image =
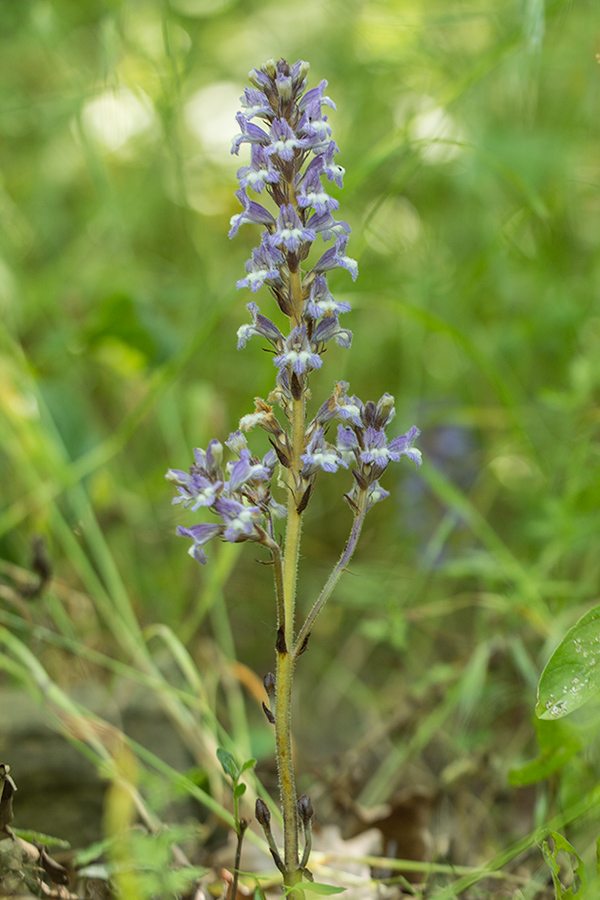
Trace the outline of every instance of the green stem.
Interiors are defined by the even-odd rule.
[[[288,510],[283,563],[282,603],[278,625],[275,711],[275,730],[276,754],[284,832],[284,885],[293,887],[303,879],[299,866],[299,828],[296,790],[292,754],[291,721],[291,706],[293,673],[295,658],[292,650],[294,642],[294,619],[297,579],[297,571],[301,532],[301,515],[297,508],[299,503],[298,488],[301,482],[302,461],[300,457],[304,450],[305,436],[305,390],[301,397],[293,400],[289,418],[291,429],[291,441],[292,457],[288,475]],[[303,302],[300,272],[290,272],[290,295],[293,300],[293,310],[290,318],[297,324],[301,322]]]
[[[335,587],[342,573],[348,564],[355,550],[360,535],[366,512],[367,490],[361,492],[351,532],[345,547],[340,557],[319,597],[313,606],[299,632],[293,648],[293,655],[296,659],[307,640],[315,620]]]
[[[297,884],[301,879],[298,856],[298,828],[297,799],[292,754],[291,725],[291,704],[293,673],[295,658],[292,652],[294,637],[294,617],[297,577],[297,569],[301,530],[301,515],[297,511],[298,498],[295,487],[302,464],[300,458],[304,443],[304,423],[305,413],[304,398],[294,402],[292,414],[292,464],[289,470],[288,514],[283,565],[283,620],[279,624],[277,647],[275,722],[276,753],[284,831],[284,883],[288,886]]]

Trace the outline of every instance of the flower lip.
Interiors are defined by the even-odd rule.
[[[203,546],[210,540],[223,532],[223,526],[211,524],[200,524],[185,528],[179,525],[177,529],[177,534],[192,539],[193,543],[188,552],[192,557],[202,564],[206,564],[207,557],[203,550]]]
[[[221,516],[225,525],[223,536],[225,540],[233,543],[249,539],[253,536],[256,521],[261,515],[261,509],[257,506],[243,504],[233,498],[222,497],[217,500],[214,506],[215,511]]]
[[[335,472],[341,466],[347,468],[347,463],[337,449],[325,441],[323,429],[319,426],[315,430],[306,448],[305,452],[301,455],[301,459],[304,464],[303,475],[309,477],[321,469],[327,472]]]
[[[306,324],[293,328],[285,343],[285,351],[274,358],[274,363],[280,370],[288,366],[296,375],[300,375],[311,369],[319,369],[322,365],[322,361],[319,355],[313,351],[307,337]]]
[[[330,247],[321,257],[314,266],[313,271],[317,274],[321,274],[335,268],[341,267],[348,270],[354,282],[358,274],[358,265],[355,260],[345,256],[344,252],[347,242],[347,235],[339,236],[333,247]]]
[[[291,253],[297,252],[304,243],[312,243],[316,237],[316,230],[306,227],[301,221],[292,204],[283,204],[280,209],[276,229],[268,236],[268,242],[271,247],[279,248],[283,246]]]
[[[276,349],[281,350],[284,345],[284,339],[282,334],[272,321],[260,314],[259,307],[253,301],[246,305],[251,312],[253,320],[252,324],[247,324],[240,327],[237,332],[238,338],[238,349],[245,347],[246,343],[252,336],[257,335],[261,336],[267,339]]]
[[[231,238],[237,234],[241,225],[247,222],[249,223],[262,224],[275,231],[276,224],[275,219],[267,209],[255,201],[250,200],[246,193],[245,189],[241,189],[235,192],[235,196],[239,199],[244,208],[242,212],[231,217],[229,236]]]

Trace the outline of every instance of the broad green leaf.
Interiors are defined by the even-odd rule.
[[[542,719],[558,719],[579,708],[600,691],[600,606],[596,606],[583,616],[569,631],[556,649],[542,672],[538,687],[538,700],[535,714]]]
[[[542,853],[550,869],[555,888],[556,900],[585,900],[588,880],[584,864],[570,843],[560,833],[551,831],[549,835],[553,840],[554,846],[551,851],[547,841],[542,842]],[[563,866],[557,857],[560,850],[575,856],[576,863],[573,867],[573,871],[577,876],[580,884],[575,888],[567,888],[561,883],[559,875]]]
[[[231,777],[235,782],[239,776],[239,771],[232,754],[223,748],[219,747],[216,751],[216,754],[225,774]]]
[[[234,796],[235,798],[239,798],[245,793],[246,789],[246,785],[244,783],[241,783],[237,784],[234,790]]]

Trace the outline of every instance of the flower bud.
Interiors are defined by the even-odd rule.
[[[255,811],[256,819],[265,831],[270,831],[270,826],[271,814],[265,802],[261,798],[257,798],[255,805]]]
[[[309,827],[314,817],[314,810],[310,798],[304,793],[298,800],[297,809],[298,807],[298,813],[304,828],[305,829]]]
[[[275,692],[276,686],[276,681],[275,677],[273,673],[269,672],[265,676],[263,681],[266,692],[270,699]]]

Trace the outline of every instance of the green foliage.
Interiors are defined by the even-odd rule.
[[[542,853],[550,869],[555,890],[556,900],[583,900],[587,897],[588,881],[585,865],[571,844],[560,833],[550,832],[553,845],[551,850],[547,841],[542,842]],[[577,885],[572,887],[565,887],[561,881],[560,877],[562,870],[566,870]],[[564,853],[575,858],[575,863],[569,866],[565,860]]]
[[[535,759],[515,769],[510,772],[510,783],[514,786],[522,786],[535,783],[544,780],[562,769],[584,746],[583,736],[574,728],[570,728],[563,723],[538,720],[536,724],[536,731],[539,747],[539,754]]]
[[[239,800],[244,794],[247,788],[246,784],[239,780],[244,772],[253,769],[256,764],[256,759],[250,759],[238,766],[233,755],[228,751],[221,747],[216,750],[217,757],[222,767],[224,774],[231,779],[234,804],[234,827],[237,834],[241,837],[245,828],[241,828],[239,813]]]
[[[240,765],[237,764],[233,755],[228,751],[221,747],[216,749],[216,754],[225,774],[231,778],[236,789],[238,785],[239,779],[244,772],[253,768],[256,764],[256,759],[250,759]]]
[[[585,614],[567,633],[553,653],[542,673],[538,688],[538,700],[535,714],[542,719],[556,719],[562,717],[584,705],[589,699],[597,695],[600,691],[600,606],[596,606]]]

